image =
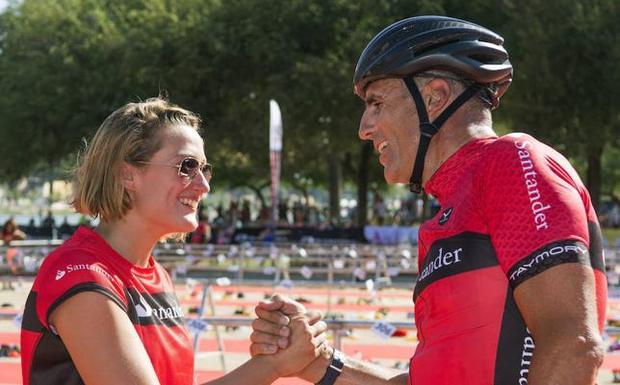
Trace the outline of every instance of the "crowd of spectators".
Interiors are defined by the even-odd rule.
[[[226,206],[222,204],[215,206],[202,206],[199,211],[199,227],[187,240],[192,243],[213,243],[222,244],[234,242],[235,234],[242,230],[255,235],[255,239],[265,239],[269,229],[280,228],[293,229],[298,232],[327,231],[338,229],[349,229],[356,228],[356,208],[341,211],[341,217],[334,221],[330,218],[328,208],[296,201],[291,204],[285,201],[280,203],[278,209],[278,221],[274,224],[271,219],[271,210],[269,205],[253,202],[248,199],[237,200],[233,199]],[[368,219],[367,224],[375,226],[413,226],[434,215],[439,208],[436,202],[431,198],[426,202],[413,195],[405,199],[387,199],[379,192],[375,190],[369,203]],[[39,226],[32,217],[28,223],[20,227],[12,217],[3,224],[2,239],[6,245],[10,240],[30,239],[67,239],[79,225],[91,225],[90,219],[82,216],[77,224],[70,224],[66,216],[59,224],[50,211],[45,217],[41,217]],[[620,228],[620,203],[613,201],[601,208],[600,220],[603,227],[612,228]]]
[[[614,198],[610,201],[604,203],[600,209],[600,218],[601,226],[605,227],[614,228],[620,228],[620,201]]]

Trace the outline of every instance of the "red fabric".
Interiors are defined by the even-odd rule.
[[[45,353],[53,350],[64,351],[64,346],[47,322],[51,311],[63,301],[82,291],[94,291],[106,296],[119,305],[128,315],[144,345],[161,384],[184,385],[195,385],[193,369],[194,360],[192,346],[170,278],[165,270],[151,258],[148,268],[141,268],[133,265],[114,250],[96,232],[81,226],[73,236],[46,258],[35,280],[25,308],[21,339],[22,349],[22,371],[25,384],[45,383],[51,385],[77,383],[79,377],[67,354]]]
[[[534,350],[533,341],[511,295],[513,288],[533,275],[543,272],[548,267],[537,262],[544,257],[555,264],[569,262],[579,258],[595,268],[596,292],[601,332],[605,321],[606,285],[604,272],[600,270],[603,255],[590,245],[591,231],[599,227],[588,194],[577,174],[562,155],[528,135],[512,134],[499,138],[494,137],[470,141],[449,158],[425,185],[425,190],[439,200],[442,206],[436,216],[421,226],[419,237],[419,274],[415,295],[415,316],[419,342],[410,366],[410,384],[415,385],[438,385],[520,383],[526,380],[531,355]]]

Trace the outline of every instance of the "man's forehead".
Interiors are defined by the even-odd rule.
[[[367,100],[370,97],[384,97],[389,95],[395,92],[400,92],[403,85],[401,78],[384,78],[386,79],[381,79],[371,82],[367,87],[365,91],[365,96]]]

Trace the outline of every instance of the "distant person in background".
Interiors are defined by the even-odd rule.
[[[4,244],[10,244],[11,241],[18,240],[22,240],[26,239],[26,234],[21,230],[19,228],[14,218],[11,217],[4,223],[2,233],[2,239],[4,242]]]
[[[192,232],[190,242],[195,244],[208,243],[211,239],[212,234],[211,233],[211,227],[209,224],[207,217],[202,210],[199,205],[198,214],[198,225],[195,231]]]
[[[377,190],[374,194],[373,203],[373,220],[377,225],[382,226],[388,213],[387,212],[387,208],[383,198]]]
[[[293,213],[294,221],[293,226],[296,227],[302,227],[306,226],[306,216],[305,209],[302,205],[301,202],[295,202],[294,206],[293,207]]]
[[[227,221],[229,225],[233,228],[233,230],[241,225],[239,222],[241,214],[240,211],[238,202],[236,200],[232,200],[229,207],[228,212],[228,217]]]
[[[66,239],[71,235],[73,231],[73,227],[68,223],[68,219],[66,215],[63,219],[63,221],[60,225],[58,229],[58,235],[59,235],[61,239]]]
[[[283,201],[280,201],[278,205],[278,219],[279,225],[286,226],[290,225],[289,224],[289,208],[287,202]]]
[[[48,211],[47,215],[43,220],[41,224],[42,231],[44,236],[50,238],[54,236],[56,224],[55,220],[51,212],[52,211]]]
[[[5,245],[10,245],[13,241],[26,239],[26,234],[20,230],[14,218],[10,217],[4,224],[2,232],[2,239]],[[20,251],[16,248],[11,248],[11,247],[6,250],[5,258],[6,256],[6,263],[13,275],[19,274],[19,269],[21,265]],[[2,281],[2,289],[13,290],[12,279],[5,276]]]
[[[613,199],[613,206],[610,211],[609,214],[609,219],[611,227],[615,228],[620,227],[620,203],[617,199]]]
[[[50,228],[55,226],[55,220],[51,212],[52,211],[48,211],[47,216],[43,219],[42,224],[43,227],[47,227]]]
[[[210,190],[212,171],[205,154],[198,116],[158,98],[138,103],[130,103],[113,112],[102,124],[86,149],[75,172],[73,206],[77,212],[101,219],[96,229],[82,227],[44,260],[26,303],[21,334],[23,383],[27,385],[41,384],[52,385],[196,385],[192,341],[170,277],[165,270],[152,256],[153,249],[161,239],[183,239],[198,226],[197,205]],[[211,384],[269,384],[279,377],[295,373],[314,360],[317,355],[324,354],[325,324],[315,317],[302,316],[280,318],[283,324],[289,324],[294,340],[284,352],[251,359]],[[274,353],[276,349],[259,349],[262,353]]]
[[[243,200],[240,216],[241,222],[243,227],[249,226],[251,223],[252,218],[251,214],[250,203],[248,200]]]

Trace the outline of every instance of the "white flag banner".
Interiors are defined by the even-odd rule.
[[[377,321],[371,328],[371,330],[379,336],[384,339],[387,339],[393,335],[396,330],[396,327],[386,322],[381,321]]]
[[[409,269],[411,266],[411,264],[409,260],[404,258],[402,258],[400,262],[401,265],[403,269]]]
[[[304,265],[304,266],[301,267],[300,272],[302,276],[306,279],[310,279],[312,277],[313,273],[313,272],[309,267]]]
[[[369,279],[365,281],[366,290],[372,293],[374,291],[375,285],[373,280],[371,279]]]
[[[282,124],[281,113],[278,103],[274,100],[270,100],[270,151],[282,151],[282,134],[283,128]]]
[[[198,335],[202,332],[206,330],[207,330],[208,326],[207,322],[203,321],[204,320],[191,318],[186,320],[188,329],[189,329],[190,333],[194,335]]]
[[[177,274],[186,275],[188,271],[188,266],[185,264],[180,264],[182,265],[177,265],[175,268],[175,270]]]
[[[377,265],[376,266],[376,261],[372,260],[370,260],[366,262],[365,266],[366,270],[367,270],[371,271],[376,269]]]
[[[280,181],[281,159],[283,129],[281,113],[278,103],[274,100],[270,100],[270,115],[269,142],[270,158],[271,180],[271,191],[272,225],[275,229],[278,219],[278,197]]]
[[[19,313],[13,318],[13,322],[15,326],[19,329],[21,329],[23,317],[23,313]]]
[[[227,257],[223,254],[221,253],[217,255],[217,260],[219,264],[221,264],[225,262]]]
[[[360,280],[365,280],[366,278],[366,271],[358,267],[353,270],[353,276],[359,279]]]

